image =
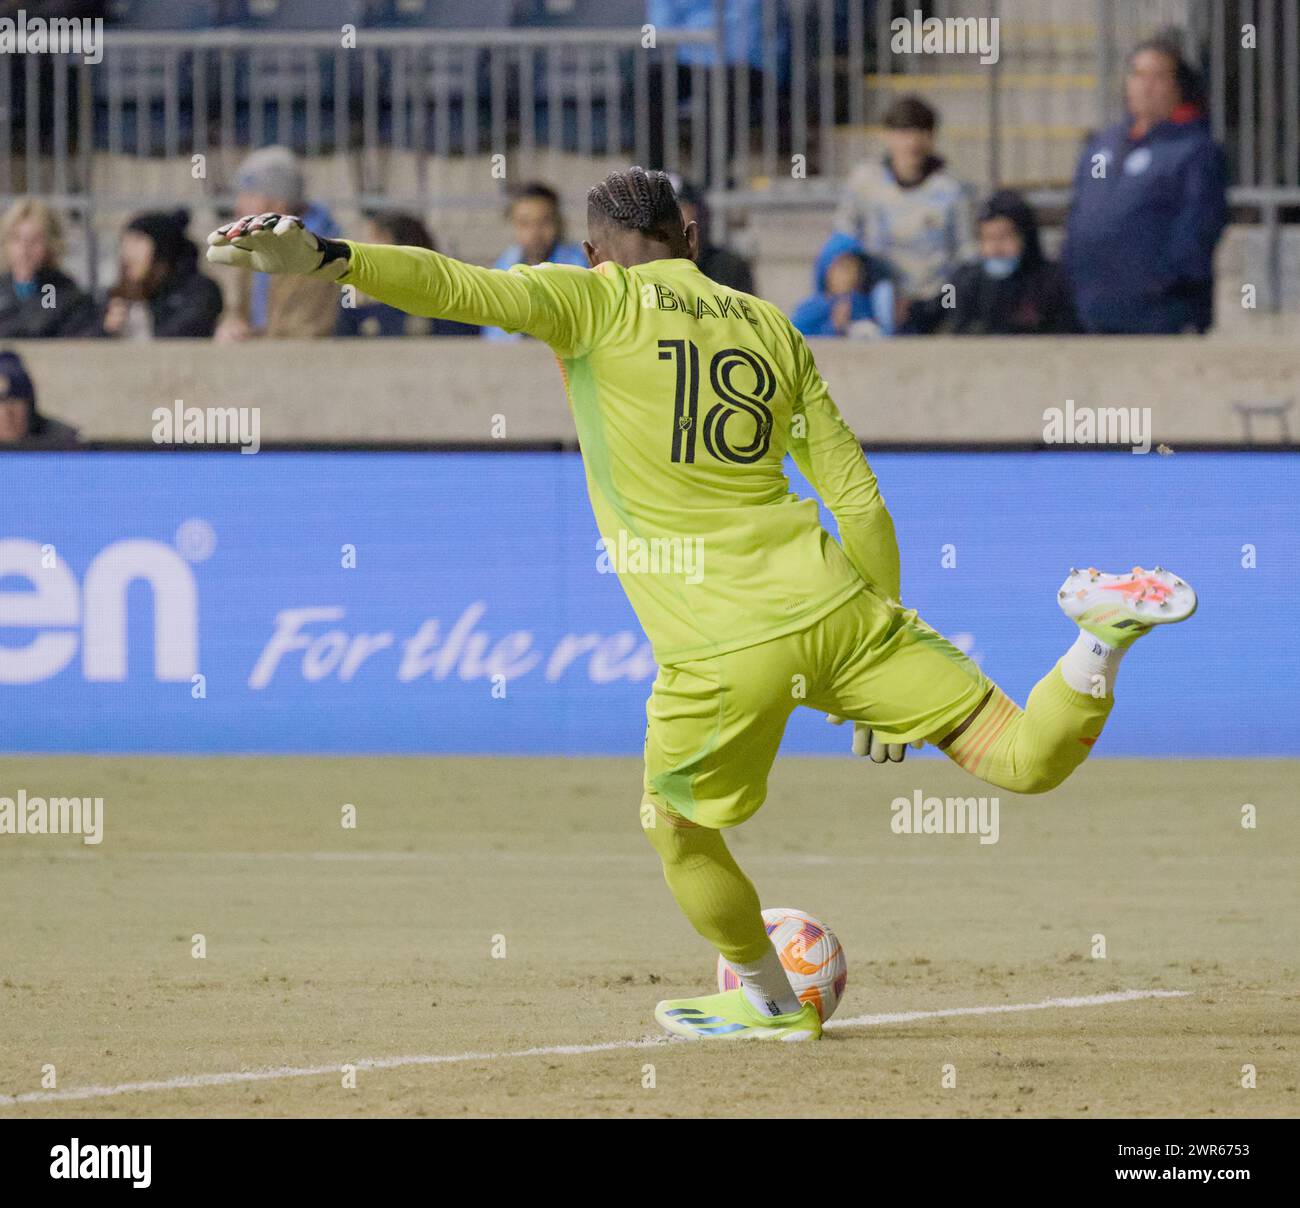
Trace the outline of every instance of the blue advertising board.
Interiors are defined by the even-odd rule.
[[[654,660],[614,575],[603,573],[578,455],[567,453],[262,452],[252,457],[226,453],[5,454],[0,461],[0,695],[7,752],[640,754]],[[900,534],[905,601],[970,653],[1019,701],[1075,635],[1055,604],[1056,590],[1071,565],[1116,569],[1160,563],[1186,575],[1200,593],[1200,613],[1188,624],[1150,635],[1125,663],[1099,755],[1300,755],[1300,645],[1295,636],[1295,586],[1300,577],[1300,457],[1287,453],[1147,455],[1108,453],[886,453],[871,457]],[[787,731],[787,752],[842,752],[848,737],[801,709]],[[813,493],[792,470],[796,493]]]

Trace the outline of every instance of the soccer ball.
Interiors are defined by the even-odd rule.
[[[843,994],[847,980],[847,964],[843,949],[836,936],[825,924],[806,912],[785,907],[762,910],[764,923],[800,1003],[812,1002],[816,1007],[823,1023],[833,1015]],[[741,980],[724,958],[719,955],[717,969],[718,989],[725,991],[740,988]]]

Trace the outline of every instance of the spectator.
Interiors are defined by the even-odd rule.
[[[34,448],[66,449],[75,447],[78,442],[77,430],[71,426],[43,415],[37,410],[34,386],[20,357],[11,351],[1,351],[0,356],[0,445]]]
[[[0,243],[3,247],[6,271],[0,278],[0,337],[18,339],[87,336],[99,334],[98,314],[93,300],[58,268],[63,249],[62,227],[57,214],[38,201],[22,198],[11,205],[0,222]]]
[[[1012,190],[996,192],[982,207],[978,216],[979,259],[959,268],[953,280],[955,305],[926,318],[947,333],[978,335],[1059,334],[1078,330],[1063,273],[1043,255],[1036,216],[1025,198]]]
[[[297,276],[240,273],[234,277],[234,303],[218,325],[216,336],[221,341],[235,341],[257,336],[277,338],[300,338],[330,335],[334,329],[339,290],[335,283]],[[336,237],[339,231],[325,207],[305,201],[305,181],[295,154],[283,146],[267,146],[250,154],[238,170],[236,208],[238,216],[271,212],[299,216],[310,231],[324,238]]]
[[[837,230],[857,238],[868,253],[885,259],[891,265],[898,288],[900,331],[924,331],[934,312],[929,306],[963,260],[974,256],[970,191],[946,171],[944,160],[935,154],[935,138],[938,122],[936,112],[918,96],[905,96],[891,103],[884,117],[886,154],[880,162],[865,162],[851,174],[836,220]]]
[[[1088,332],[1118,334],[1168,334],[1209,329],[1213,316],[1213,253],[1227,220],[1226,165],[1222,152],[1213,141],[1203,109],[1199,78],[1182,56],[1175,36],[1164,35],[1140,44],[1130,57],[1125,86],[1127,119],[1089,139],[1076,169],[1063,262],[1083,328]]]
[[[675,182],[679,206],[686,225],[696,221],[699,227],[699,252],[697,264],[702,273],[711,280],[726,287],[750,294],[754,293],[754,283],[751,265],[745,258],[728,248],[713,244],[710,239],[711,215],[701,191],[689,182]]]
[[[472,336],[478,334],[478,328],[443,319],[411,315],[393,307],[358,295],[354,306],[344,305],[339,313],[334,334],[341,336]],[[385,212],[372,217],[368,224],[368,242],[420,247],[437,251],[434,240],[426,227],[417,217],[399,212]]]
[[[512,197],[507,212],[515,241],[497,260],[494,267],[505,270],[519,264],[535,265],[547,262],[588,267],[587,257],[580,244],[563,242],[562,214],[558,194],[545,183],[532,182],[522,186]],[[481,329],[484,338],[501,341],[523,339],[521,335],[490,327]]]
[[[223,306],[219,286],[199,271],[197,247],[186,235],[190,215],[185,211],[141,213],[128,224],[121,237],[119,280],[110,292],[103,320],[104,334],[111,336],[129,335],[141,338],[210,338],[214,333]]]
[[[831,237],[820,254],[814,270],[815,293],[797,306],[791,317],[792,324],[805,336],[851,336],[857,338],[873,338],[894,333],[895,296],[888,265],[869,255],[849,236],[841,234]]]

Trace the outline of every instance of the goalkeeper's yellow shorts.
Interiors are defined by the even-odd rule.
[[[869,724],[886,743],[943,738],[975,709],[992,685],[979,666],[916,616],[866,590],[807,629],[716,657],[661,666],[647,704],[645,792],[654,804],[710,829],[735,826],[752,815],[765,801],[768,778],[790,714],[801,705]]]

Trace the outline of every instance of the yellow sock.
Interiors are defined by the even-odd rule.
[[[937,743],[954,762],[989,783],[1020,793],[1045,792],[1057,786],[1086,759],[1113,706],[1113,696],[1098,697],[1073,690],[1063,678],[1059,663],[1033,689],[1023,710],[996,686],[967,723]]]
[[[677,903],[696,931],[729,961],[747,964],[759,961],[773,950],[762,919],[760,903],[753,885],[736,864],[719,830],[698,826],[673,811],[648,800],[642,806],[643,830],[662,860],[665,879]]]

